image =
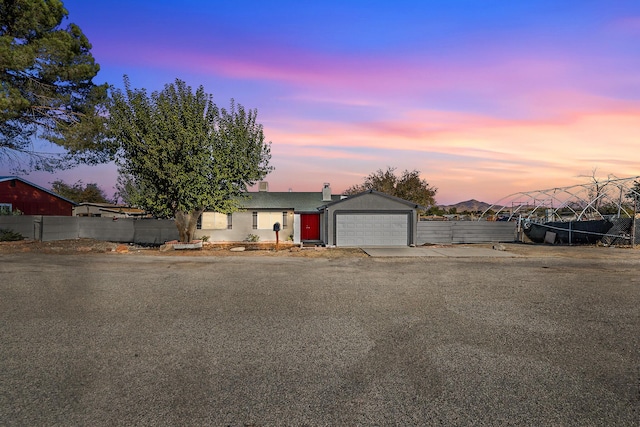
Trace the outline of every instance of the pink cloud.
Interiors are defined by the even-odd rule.
[[[494,94],[498,91],[531,89],[535,86],[549,85],[559,77],[566,77],[572,66],[568,59],[549,55],[543,58],[511,53],[507,55],[497,49],[486,51],[484,60],[479,62],[473,57],[417,59],[399,56],[372,57],[311,52],[280,45],[258,45],[251,48],[241,47],[236,51],[191,51],[187,49],[153,45],[122,48],[116,43],[109,48],[101,47],[100,55],[111,61],[149,67],[176,68],[236,79],[276,81],[302,88],[326,89],[351,93],[365,90],[370,92],[361,94],[359,102],[367,104],[370,98],[384,94],[393,96],[398,94],[419,93],[426,91],[465,90],[471,93]],[[331,92],[331,100],[343,92]]]
[[[387,166],[422,170],[429,182],[440,188],[440,197],[458,199],[462,197],[496,199],[510,193],[551,186],[597,167],[622,176],[639,174],[640,161],[634,148],[640,136],[640,106],[637,101],[601,95],[622,82],[632,87],[637,77],[623,70],[612,76],[604,69],[588,67],[589,60],[572,53],[564,56],[550,49],[543,52],[500,51],[499,46],[488,46],[481,56],[408,59],[399,55],[392,57],[363,57],[303,51],[286,46],[259,43],[248,49],[240,47],[237,51],[199,52],[155,46],[127,50],[113,49],[108,60],[154,68],[186,70],[208,76],[254,81],[259,84],[280,83],[285,88],[277,99],[278,111],[267,115],[264,122],[267,139],[273,141],[273,162],[277,169],[270,180],[286,189],[290,187],[293,175],[299,191],[303,182],[326,181],[330,175],[336,189],[345,188],[359,182],[368,173]],[[342,118],[334,110],[344,107],[372,113]],[[638,24],[634,18],[623,25],[633,28]],[[305,106],[305,118],[301,112],[299,106]]]
[[[439,188],[441,197],[459,198],[462,193],[493,200],[515,192],[563,185],[577,175],[584,174],[597,167],[605,173],[612,173],[622,176],[633,176],[640,173],[640,159],[635,148],[640,137],[639,107],[613,110],[578,112],[553,120],[504,120],[470,114],[423,111],[415,111],[408,114],[405,120],[371,123],[345,124],[321,121],[297,123],[292,132],[285,126],[268,133],[275,146],[281,145],[287,159],[310,159],[330,170],[338,159],[354,162],[353,172],[361,177],[386,166],[421,170],[429,182]],[[346,187],[354,184],[354,173],[347,176],[338,170],[333,174]],[[335,148],[344,147],[344,152]],[[393,160],[388,159],[393,151]]]

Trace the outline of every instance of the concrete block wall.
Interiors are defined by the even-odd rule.
[[[77,217],[79,229],[78,235],[85,238],[89,238],[114,242],[124,242],[122,243],[134,242],[135,230],[134,224],[137,220],[125,218],[119,218],[115,220],[111,218]]]
[[[172,220],[156,220],[149,219],[145,220],[138,220],[134,221],[134,231],[133,242],[140,244],[162,244],[167,241],[175,240],[179,240],[179,234],[174,221]]]
[[[23,236],[28,239],[35,239],[34,230],[34,218],[41,218],[41,216],[33,217],[35,216],[25,216],[21,215],[13,216],[6,216],[2,215],[4,216],[0,216],[0,229],[7,229],[19,233]]]
[[[438,243],[447,244],[505,242],[511,242],[516,241],[516,222],[468,221],[419,221],[417,225],[417,244],[420,245],[427,243]]]
[[[82,238],[90,238],[98,240],[144,244],[161,244],[167,241],[178,239],[178,232],[173,220],[153,220],[149,219],[139,220],[121,218],[115,221],[110,218],[39,216],[0,216],[0,227],[18,232],[28,239],[48,241]]]
[[[62,216],[41,216],[41,241],[52,241],[59,240],[74,239],[79,237],[78,218],[76,217]]]

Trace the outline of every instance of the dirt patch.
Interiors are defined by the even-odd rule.
[[[44,242],[30,240],[26,240],[9,242],[0,242],[0,253],[30,252],[43,253],[56,253],[61,254],[84,253],[109,253],[114,252],[118,246],[117,243],[101,241],[90,239],[73,239],[71,240],[64,240]]]
[[[192,256],[270,256],[275,257],[279,256],[313,258],[369,257],[366,253],[358,248],[330,248],[318,246],[308,247],[303,248],[298,245],[290,243],[281,243],[276,247],[276,243],[261,243],[234,242],[230,243],[204,243],[202,249],[190,250],[173,250],[161,253],[159,250],[145,251],[140,252],[149,255]]]
[[[0,254],[27,252],[58,254],[112,254],[116,255],[173,256],[177,257],[186,256],[236,256],[245,257],[250,256],[321,258],[369,257],[362,249],[354,248],[301,247],[290,243],[280,243],[276,249],[275,243],[250,243],[246,242],[226,243],[205,243],[201,249],[161,251],[158,246],[144,246],[101,241],[90,239],[73,239],[45,242],[27,240],[12,242],[0,242]],[[595,245],[571,246],[518,243],[505,243],[501,244],[505,251],[526,257],[594,259],[627,259],[640,257],[640,248],[620,247],[608,247]],[[458,247],[467,246],[493,248],[494,244],[472,244],[468,245],[453,245]],[[430,245],[437,247],[446,247],[451,245]]]
[[[150,256],[159,255],[170,256],[281,256],[315,258],[368,257],[360,248],[301,247],[290,243],[279,244],[276,248],[275,243],[205,243],[201,249],[160,251],[159,246],[144,246],[101,241],[92,239],[71,239],[57,241],[43,242],[28,240],[13,242],[0,242],[0,254],[24,252],[59,254],[98,253],[119,254],[134,254]],[[243,251],[230,250],[234,248],[243,248]]]

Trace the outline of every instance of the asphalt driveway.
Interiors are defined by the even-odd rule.
[[[18,253],[0,257],[0,419],[3,425],[232,425],[514,425],[637,426],[640,419],[640,259],[635,255],[623,260],[548,258],[377,258],[179,257],[120,255],[54,255]]]

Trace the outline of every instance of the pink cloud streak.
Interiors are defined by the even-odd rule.
[[[481,63],[473,63],[474,58],[416,59],[400,57],[363,57],[307,52],[280,46],[257,46],[250,52],[217,53],[198,52],[154,45],[122,50],[116,44],[111,48],[101,48],[100,55],[111,61],[139,66],[187,69],[205,74],[237,79],[274,81],[303,88],[321,88],[346,92],[372,91],[369,96],[392,95],[400,93],[440,92],[453,89],[488,95],[506,91],[518,91],[557,84],[558,79],[568,79],[573,67],[569,59],[550,56],[543,58],[531,57],[526,55],[503,57],[504,53],[496,52],[492,61],[490,52],[485,53],[490,57]]]
[[[635,156],[637,143],[640,136],[640,108],[622,108],[618,110],[579,112],[554,120],[526,120],[512,121],[467,114],[419,111],[409,114],[407,120],[354,125],[307,121],[299,125],[309,132],[289,131],[285,126],[266,130],[275,147],[280,145],[287,158],[341,159],[363,161],[355,167],[363,177],[376,169],[392,166],[423,171],[427,180],[440,188],[442,195],[478,192],[489,200],[496,200],[506,194],[551,186],[581,174],[586,174],[594,168],[621,176],[633,176],[640,173],[640,160]],[[392,150],[399,163],[389,165],[388,155]],[[345,177],[342,185],[346,187],[354,184]],[[471,179],[475,184],[472,191],[466,185]],[[335,147],[344,147],[345,151],[338,151]]]

